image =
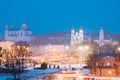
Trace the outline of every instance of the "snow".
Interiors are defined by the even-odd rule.
[[[50,74],[51,73],[58,72],[60,70],[56,69],[47,69],[43,70],[37,69],[33,69],[25,73],[23,73],[20,75],[22,79],[23,80],[42,80],[42,77]],[[12,78],[14,77],[10,74],[0,74],[0,80],[6,80],[6,78],[14,79]]]
[[[119,76],[115,77],[103,77],[92,75],[88,75],[84,76],[84,74],[90,74],[90,69],[88,69],[80,68],[80,65],[70,65],[72,66],[64,65],[60,65],[60,69],[67,69],[68,72],[79,72],[75,74],[60,74],[59,71],[61,70],[53,68],[43,69],[45,70],[37,69],[32,69],[27,72],[23,73],[20,75],[22,80],[43,80],[43,77],[50,75],[53,73],[54,73],[59,76],[65,75],[68,76],[78,76],[79,78],[84,77],[93,79],[92,78],[99,80],[107,79],[111,78],[111,80],[120,80],[120,77]],[[6,78],[14,79],[12,78],[14,77],[10,74],[0,74],[0,80],[6,80]],[[72,70],[73,66],[75,69],[76,70]],[[51,67],[53,67],[52,65]]]

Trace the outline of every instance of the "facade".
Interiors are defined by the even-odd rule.
[[[71,46],[79,45],[81,42],[85,41],[84,37],[84,33],[82,32],[84,32],[82,28],[80,28],[79,32],[75,32],[74,28],[72,28],[71,33]],[[101,28],[99,33],[99,37],[98,40],[93,40],[99,44],[99,46],[102,46],[106,44],[111,44],[112,42],[111,38],[110,40],[109,38],[108,40],[103,37],[105,37],[103,28]]]
[[[75,32],[74,27],[73,27],[71,31],[71,44],[72,46],[80,44],[83,40],[83,36],[84,38],[83,34],[83,30],[84,29],[80,28],[79,32]]]
[[[21,29],[13,29],[8,27],[8,25],[4,26],[6,27],[5,32],[5,39],[6,41],[19,42],[19,41],[28,42],[32,40],[32,31],[28,29],[27,30],[27,26],[24,22],[24,24],[22,24]]]

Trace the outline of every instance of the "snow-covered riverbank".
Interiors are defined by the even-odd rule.
[[[56,69],[52,69],[54,68],[50,69],[46,69],[44,70],[36,69],[32,69],[27,72],[23,73],[20,75],[22,80],[42,80],[42,77],[45,76],[46,76],[51,73],[58,72],[60,70]],[[6,80],[7,78],[12,79],[13,79],[13,76],[10,74],[0,74],[0,80]]]

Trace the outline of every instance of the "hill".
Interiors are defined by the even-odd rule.
[[[70,32],[55,32],[57,33],[52,33],[40,35],[36,35],[35,34],[34,39],[31,44],[34,45],[40,45],[55,44],[62,45],[66,45],[70,44],[71,35]],[[99,33],[85,33],[84,36],[85,41],[86,40],[90,39],[94,40],[98,40],[99,38]],[[117,37],[120,36],[120,34],[109,33],[105,33],[104,37],[105,35],[105,39],[112,39],[113,41],[117,40]]]

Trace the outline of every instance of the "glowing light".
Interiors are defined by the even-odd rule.
[[[79,50],[83,50],[83,47],[81,46],[79,46]]]
[[[28,46],[26,49],[27,50],[29,50]]]
[[[120,47],[118,47],[119,52],[120,51]]]
[[[109,71],[107,72],[110,74],[113,72]]]
[[[110,66],[110,63],[107,63],[107,66]]]
[[[68,50],[69,48],[69,46],[64,47]]]
[[[59,73],[63,74],[68,73],[66,72],[68,71],[64,70]]]
[[[89,49],[89,48],[86,44],[85,49]]]

